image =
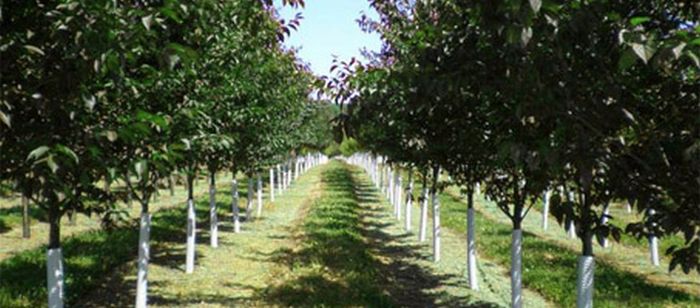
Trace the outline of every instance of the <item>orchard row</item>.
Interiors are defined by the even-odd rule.
[[[360,158],[371,174],[378,174],[377,164],[387,163],[413,169],[434,180],[444,172],[466,191],[468,212],[473,212],[473,195],[480,190],[512,221],[512,307],[522,307],[522,221],[531,209],[541,198],[558,221],[580,239],[581,251],[578,266],[578,307],[593,306],[594,239],[604,243],[608,237],[619,239],[623,231],[651,241],[664,236],[677,234],[685,239],[682,245],[672,246],[666,253],[671,255],[670,270],[700,271],[700,126],[697,119],[700,112],[700,34],[698,5],[690,2],[628,1],[419,1],[413,2],[384,0],[372,2],[381,17],[376,21],[361,19],[366,30],[379,32],[385,44],[369,65],[339,62],[338,74],[327,83],[339,103],[348,105],[342,127],[371,154]],[[623,201],[644,215],[644,220],[630,224],[623,230],[610,223],[609,204]],[[434,181],[432,190],[442,190]]]
[[[105,214],[120,206],[119,197],[108,189],[111,183],[125,185],[130,198],[140,204],[141,210],[136,307],[145,307],[147,303],[147,270],[149,251],[150,202],[160,183],[177,171],[186,175],[191,209],[193,180],[199,169],[205,168],[212,177],[219,171],[246,172],[249,177],[273,167],[281,174],[293,174],[287,170],[318,162],[322,157],[307,154],[327,146],[330,133],[325,127],[329,119],[328,106],[308,99],[315,79],[304,65],[298,63],[294,52],[282,49],[281,41],[298,20],[286,23],[280,19],[270,1],[249,0],[231,1],[145,1],[78,0],[53,2],[13,1],[3,4],[2,31],[0,42],[2,81],[0,104],[0,181],[13,184],[15,190],[47,212],[50,226],[47,261],[48,307],[63,307],[63,272],[60,236],[60,219],[65,213]],[[193,242],[188,247],[188,272],[194,265]],[[190,216],[188,245],[193,239],[194,220]],[[299,6],[299,1],[285,1],[286,5]]]

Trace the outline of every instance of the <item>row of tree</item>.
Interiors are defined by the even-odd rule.
[[[329,131],[324,129],[329,107],[309,99],[310,89],[315,80],[304,65],[298,63],[294,53],[281,47],[281,41],[299,22],[280,20],[271,2],[257,0],[157,1],[67,0],[63,1],[5,1],[2,7],[0,45],[1,92],[0,103],[0,181],[16,183],[16,190],[46,211],[50,227],[47,258],[49,307],[63,306],[63,271],[60,235],[60,219],[65,213],[104,214],[114,210],[120,196],[110,192],[109,184],[117,182],[128,190],[128,196],[141,205],[137,296],[136,307],[146,307],[151,210],[149,204],[160,183],[177,171],[187,177],[189,211],[193,211],[193,181],[200,167],[208,170],[213,188],[216,172],[227,170],[234,175],[243,170],[251,178],[263,169],[327,146]],[[194,217],[189,215],[188,235],[194,231]],[[285,1],[285,5],[303,5],[303,1]]]
[[[627,201],[646,216],[644,221],[627,226],[626,231],[641,237],[682,233],[686,244],[669,249],[671,270],[680,265],[684,272],[700,271],[700,126],[697,121],[700,110],[700,30],[698,21],[700,6],[690,1],[529,1],[511,0],[489,1],[423,1],[379,0],[371,3],[379,13],[379,20],[360,19],[365,30],[380,33],[385,45],[367,64],[339,63],[337,75],[326,83],[340,104],[347,105],[341,127],[373,154],[387,157],[389,162],[416,169],[436,179],[443,169],[466,190],[471,233],[473,229],[473,198],[480,183],[486,195],[512,220],[512,306],[522,306],[521,286],[522,220],[536,201],[548,190],[550,212],[580,238],[578,307],[592,307],[595,238],[601,241],[610,236],[618,239],[622,231],[607,223],[609,202]]]

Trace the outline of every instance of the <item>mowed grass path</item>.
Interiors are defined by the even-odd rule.
[[[428,243],[418,243],[415,234],[405,232],[390,215],[388,203],[381,197],[362,170],[334,160],[322,174],[323,192],[320,198],[311,206],[304,222],[294,234],[295,246],[279,249],[273,254],[282,266],[270,282],[270,286],[259,294],[261,306],[384,307],[490,307],[507,306],[510,298],[507,279],[503,272],[504,268],[485,262],[483,269],[483,292],[469,291],[463,275],[464,252],[459,235],[450,233],[445,236],[445,260],[433,264]],[[534,307],[552,306],[536,294],[528,291],[528,302]]]
[[[241,233],[234,233],[230,213],[230,189],[217,191],[217,203],[219,210],[219,248],[209,247],[208,197],[199,198],[197,202],[197,232],[196,263],[194,273],[186,274],[184,270],[185,260],[185,219],[180,226],[181,231],[169,240],[165,239],[152,249],[152,258],[149,268],[149,292],[148,305],[154,307],[203,307],[262,306],[260,293],[267,287],[267,283],[277,271],[274,252],[281,248],[288,248],[294,243],[290,238],[291,232],[304,216],[304,208],[317,199],[321,188],[319,175],[327,166],[320,166],[312,169],[291,184],[291,188],[280,195],[276,193],[276,202],[265,200],[261,218],[255,218],[255,209],[252,221],[244,221],[241,226]],[[116,272],[97,290],[80,302],[80,307],[132,307],[135,295],[136,266],[130,264]],[[245,190],[241,195],[239,206],[244,216]]]

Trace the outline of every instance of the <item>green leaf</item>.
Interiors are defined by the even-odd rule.
[[[649,21],[652,19],[649,17],[644,16],[640,16],[638,17],[634,17],[630,19],[630,23],[632,26],[636,26]]]
[[[179,24],[182,23],[182,19],[181,19],[176,11],[169,7],[162,7],[160,11],[163,15],[169,18]]]
[[[31,45],[25,45],[24,47],[29,51],[33,53],[39,54],[40,55],[45,56],[44,50],[43,52],[40,48],[39,48],[35,46]]]
[[[688,43],[690,45],[700,45],[700,38],[697,38],[693,40]]]
[[[53,155],[49,155],[47,158],[46,163],[53,173],[56,173],[59,167],[58,166],[54,160],[53,157]]]
[[[85,104],[85,106],[88,110],[92,111],[93,110],[95,105],[96,105],[96,99],[93,94],[89,96],[83,96],[82,98]]]
[[[140,160],[142,161],[137,162],[134,167],[137,175],[140,177],[147,171],[147,162],[144,160]]]
[[[110,142],[113,142],[117,140],[118,136],[118,135],[115,131],[109,130],[104,133],[107,138]]]
[[[633,50],[631,49],[626,49],[622,54],[619,59],[618,62],[618,70],[623,71],[627,70],[629,68],[635,64],[637,60],[637,58]]]
[[[27,155],[27,160],[34,160],[38,159],[42,157],[48,152],[49,148],[48,146],[40,146],[29,153],[28,157]]]
[[[77,155],[74,151],[67,147],[63,145],[57,145],[56,148],[58,152],[62,153],[70,158],[76,163],[80,162],[79,161],[79,159]]]
[[[638,43],[633,43],[631,44],[633,52],[641,59],[642,59],[645,64],[647,63],[649,59],[653,56],[654,52],[654,50],[650,47],[646,45]]]
[[[1,111],[0,112],[0,121],[2,121],[6,126],[11,127],[11,120],[10,116]]]
[[[143,24],[147,31],[150,31],[151,26],[153,21],[153,17],[152,15],[148,15],[141,18],[142,25]]]
[[[540,0],[529,0],[530,5],[534,13],[538,13],[542,5],[542,1]]]

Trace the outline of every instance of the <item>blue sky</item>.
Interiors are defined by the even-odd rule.
[[[288,7],[280,9],[280,13],[285,20],[292,18],[297,12],[301,12],[304,18],[298,31],[293,31],[290,38],[285,41],[286,47],[300,47],[299,54],[303,61],[310,63],[311,68],[316,75],[329,75],[329,71],[334,55],[338,56],[338,59],[346,61],[353,57],[361,58],[360,49],[365,48],[376,52],[380,49],[381,43],[379,36],[375,33],[369,34],[362,32],[356,21],[364,11],[371,19],[376,19],[377,15],[366,0],[305,0],[306,8],[295,10]]]

